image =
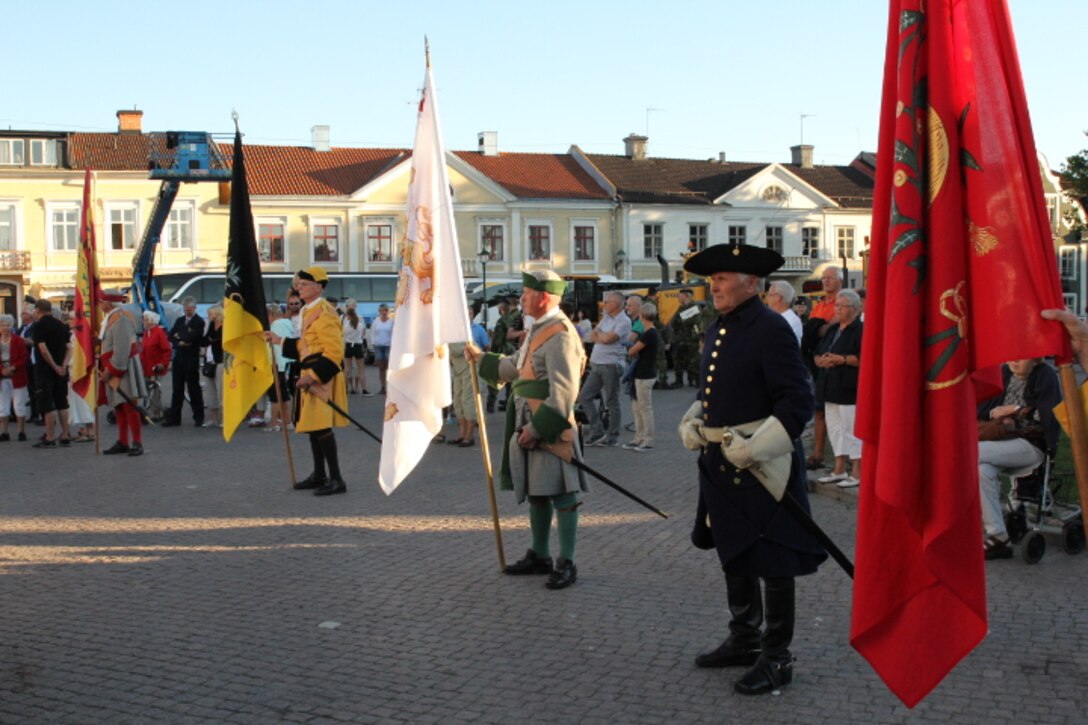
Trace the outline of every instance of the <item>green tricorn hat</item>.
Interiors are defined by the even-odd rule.
[[[553,271],[547,270],[540,271],[523,272],[522,281],[524,287],[538,291],[546,292],[557,295],[562,295],[566,288],[567,283]]]

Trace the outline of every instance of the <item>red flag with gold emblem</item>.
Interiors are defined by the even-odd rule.
[[[73,314],[75,319],[73,330],[74,342],[71,369],[72,388],[75,394],[85,399],[93,411],[97,406],[97,394],[95,358],[95,344],[100,320],[98,301],[101,290],[97,267],[96,244],[93,209],[92,172],[88,168],[85,173],[81,221],[80,246],[78,256]]]
[[[1040,310],[1063,306],[1053,246],[1018,61],[1004,1],[891,0],[883,95],[857,429],[864,443],[850,642],[908,707],[920,701],[984,638],[987,627],[983,541],[978,486],[976,404],[970,373],[1008,361],[1059,353],[1066,344],[1058,325],[1040,325]]]

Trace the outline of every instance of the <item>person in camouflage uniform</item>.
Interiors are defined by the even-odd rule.
[[[699,345],[705,329],[700,308],[693,300],[694,294],[690,289],[682,289],[679,294],[679,308],[670,321],[669,325],[672,333],[672,348],[676,379],[673,388],[683,387],[685,372],[690,386],[696,387],[699,367]]]

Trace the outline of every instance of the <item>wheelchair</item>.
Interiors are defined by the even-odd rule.
[[[1038,564],[1046,553],[1047,537],[1057,538],[1063,551],[1070,555],[1080,553],[1085,547],[1085,533],[1075,477],[1071,472],[1058,472],[1053,470],[1054,452],[1050,450],[1041,464],[1036,467],[1009,471],[1010,490],[1003,505],[1005,523],[1011,542],[1020,545],[1021,558],[1028,564]]]

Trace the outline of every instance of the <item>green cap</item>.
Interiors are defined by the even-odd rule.
[[[557,295],[562,295],[566,288],[567,283],[553,271],[547,270],[541,271],[523,272],[522,281],[524,287],[538,291],[546,292]]]

